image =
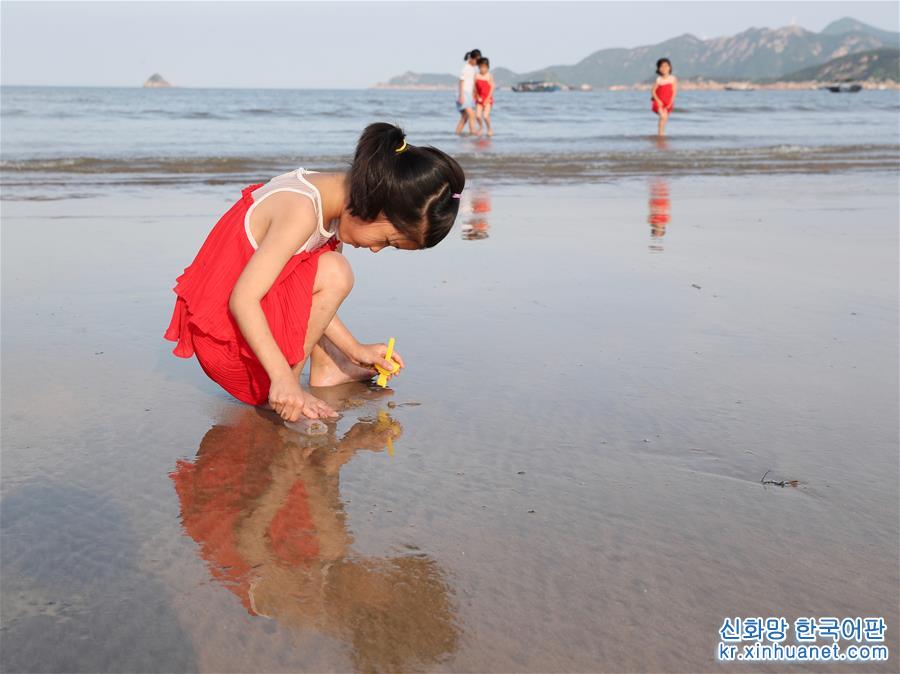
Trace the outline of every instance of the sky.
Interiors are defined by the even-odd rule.
[[[0,83],[7,85],[138,86],[155,71],[179,87],[290,88],[364,88],[407,71],[457,73],[467,50],[478,47],[493,63],[521,73],[554,64],[573,64],[597,49],[654,44],[686,32],[704,38],[735,34],[751,27],[776,27],[795,24],[816,32],[835,19],[849,16],[883,29],[898,31],[898,2],[836,2],[574,2],[333,2],[40,2],[0,1]]]

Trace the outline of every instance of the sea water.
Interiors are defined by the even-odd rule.
[[[492,139],[455,136],[457,116],[452,92],[375,90],[186,89],[3,87],[0,114],[3,129],[0,171],[4,198],[53,198],[105,191],[106,187],[254,182],[298,166],[338,170],[348,166],[358,135],[369,122],[388,121],[401,124],[413,144],[435,145],[457,157],[469,175],[496,182],[599,181],[651,173],[720,175],[777,172],[890,171],[898,169],[900,92],[873,90],[838,95],[827,91],[684,91],[679,94],[666,142],[655,138],[656,124],[647,92],[558,92],[539,95],[498,91],[492,119],[497,133]]]

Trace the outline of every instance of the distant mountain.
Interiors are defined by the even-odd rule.
[[[900,50],[887,48],[846,55],[829,61],[824,64],[803,69],[781,77],[781,81],[835,81],[833,82],[867,80],[900,82]]]
[[[401,75],[391,78],[386,85],[395,87],[422,88],[443,87],[452,85],[457,78],[451,75],[434,73],[416,73],[411,71],[407,71]]]
[[[830,23],[821,33],[813,33],[795,25],[776,29],[751,28],[734,36],[702,40],[688,33],[657,44],[628,49],[623,48],[603,49],[595,52],[573,65],[555,65],[531,72],[519,73],[500,68],[492,69],[498,86],[508,86],[524,80],[547,80],[575,86],[585,83],[598,87],[629,85],[652,80],[655,60],[665,55],[672,60],[675,74],[682,78],[703,78],[717,80],[744,80],[773,79],[850,54],[887,48],[900,48],[900,34],[878,29],[853,19],[847,18]],[[435,86],[455,86],[458,76],[429,74]],[[417,77],[413,72],[388,81],[387,86],[403,85],[401,78]]]
[[[392,78],[386,83],[375,85],[379,87],[390,87],[415,89],[448,88],[456,87],[459,80],[458,75],[439,73],[417,73],[408,71],[403,74]],[[494,68],[492,71],[496,80],[502,79],[506,81],[517,81],[515,73],[504,68]]]
[[[877,28],[851,18],[842,18],[831,23],[822,30],[822,34],[837,35],[853,32],[863,32],[878,37],[889,44],[893,41],[897,40],[898,33],[895,33]]]

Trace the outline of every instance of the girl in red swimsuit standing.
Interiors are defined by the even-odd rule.
[[[476,118],[479,126],[478,135],[482,135],[483,131],[482,124],[486,127],[488,137],[493,135],[490,118],[490,114],[494,103],[493,94],[495,86],[493,76],[489,71],[490,63],[488,58],[484,57],[478,59],[477,63],[479,71],[475,78]]]
[[[658,76],[651,91],[652,101],[652,110],[659,115],[658,126],[658,136],[664,136],[666,123],[669,115],[672,112],[677,91],[677,79],[672,73],[672,65],[668,58],[662,58],[657,61],[656,70]]]

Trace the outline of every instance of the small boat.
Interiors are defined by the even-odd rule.
[[[827,85],[821,88],[828,90],[833,93],[856,93],[863,89],[862,85],[858,84],[841,84]]]
[[[563,88],[560,84],[552,82],[542,81],[528,81],[526,82],[520,82],[513,86],[512,90],[516,92],[552,92],[559,91]]]

